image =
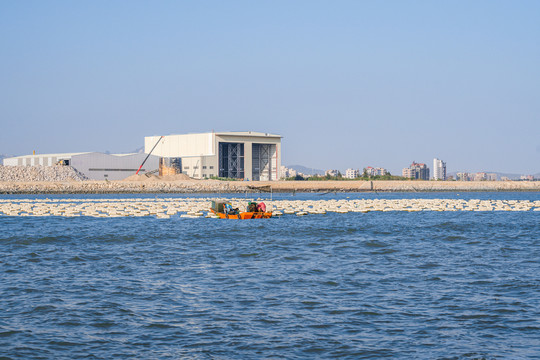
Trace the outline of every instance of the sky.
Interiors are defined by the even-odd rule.
[[[397,175],[413,161],[426,163],[431,167],[435,156],[447,162],[448,171],[493,171],[530,174],[540,171],[540,1],[487,0],[461,1],[260,0],[256,1],[114,1],[16,1],[0,0],[0,154],[19,155],[41,153],[96,151],[128,152],[143,146],[145,136],[220,131],[259,131],[282,135],[282,163],[324,169],[384,167]]]

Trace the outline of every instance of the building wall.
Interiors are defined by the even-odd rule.
[[[6,166],[17,166],[19,165],[18,160],[20,159],[14,158],[6,158],[4,159],[3,160],[3,165]]]
[[[281,138],[280,136],[261,133],[245,133],[241,135],[232,133],[217,133],[215,139],[214,145],[217,150],[219,147],[219,142],[244,143],[244,170],[245,178],[249,180],[253,180],[253,144],[262,144],[266,145],[270,144],[275,145],[275,150],[271,158],[271,169],[270,180],[277,180],[280,178],[281,170]],[[261,178],[260,180],[264,181],[268,179]]]
[[[9,158],[5,158],[2,163],[6,166],[52,166],[57,164],[61,160],[70,161],[73,155],[78,155],[86,153],[63,153],[59,154],[50,154],[28,155],[21,156]]]
[[[161,157],[178,157],[182,158],[182,172],[191,177],[200,178],[219,176],[219,143],[240,143],[244,144],[244,179],[253,180],[253,144],[275,145],[275,149],[271,157],[269,169],[271,170],[269,176],[271,180],[279,180],[281,169],[281,136],[254,132],[246,132],[236,133],[230,132],[228,133],[212,133],[194,134],[174,135],[145,137],[145,153],[149,153],[156,144],[157,144],[152,154]]]
[[[403,168],[402,172],[402,176],[406,178],[412,178],[414,177],[414,173],[413,169],[409,168]]]
[[[143,153],[124,155],[113,155],[95,152],[72,156],[70,165],[90,179],[95,180],[122,180],[130,176],[135,174],[147,155]],[[159,169],[159,157],[151,155],[145,163],[139,174],[142,174]]]
[[[152,154],[161,157],[181,157],[208,156],[212,156],[216,154],[216,151],[213,145],[214,143],[214,133],[205,133],[203,134],[189,134],[179,135],[155,136],[145,137],[145,153],[149,153],[156,144],[157,144]]]
[[[217,156],[196,156],[192,157],[182,157],[182,173],[183,173],[193,178],[209,178],[218,176],[219,169],[218,165]]]

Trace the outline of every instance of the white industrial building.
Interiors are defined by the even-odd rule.
[[[68,153],[52,154],[28,155],[6,158],[2,161],[4,166],[51,166],[59,164],[66,165],[70,165],[72,157],[83,154],[87,154],[85,151],[80,153]]]
[[[72,153],[29,155],[7,158],[3,160],[4,166],[47,166],[62,165],[71,166],[89,179],[94,180],[121,180],[134,174],[147,156],[145,153],[119,154],[107,154],[96,152],[84,152],[80,153]],[[150,172],[157,171],[159,166],[159,158],[155,156],[149,156],[143,167],[139,173],[142,174]]]
[[[145,153],[165,158],[181,158],[182,173],[194,178],[206,178],[217,177],[243,179],[254,181],[263,181],[276,180],[280,179],[281,159],[281,136],[272,134],[255,132],[212,132],[206,133],[158,136],[145,137]]]

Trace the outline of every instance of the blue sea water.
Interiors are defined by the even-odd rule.
[[[173,218],[165,220],[151,217],[129,218],[0,217],[0,359],[109,359],[113,358],[160,359],[280,359],[330,358],[367,359],[391,358],[400,359],[540,359],[540,212],[381,212],[293,216],[254,221]],[[282,194],[278,197],[296,199],[363,198],[417,198],[540,199],[540,193],[412,193],[396,194]],[[2,199],[37,198],[28,196],[1,196]],[[96,195],[92,198],[130,197]]]

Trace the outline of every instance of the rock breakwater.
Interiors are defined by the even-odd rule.
[[[6,166],[0,165],[0,182],[53,182],[76,181],[83,181],[88,179],[72,167],[68,166]]]
[[[219,193],[274,192],[441,192],[450,191],[454,192],[477,191],[540,191],[540,181],[503,181],[491,182],[429,181],[286,181],[264,182],[232,181],[202,180],[190,180],[164,181],[160,179],[153,179],[149,181],[72,181],[76,179],[70,179],[66,181],[28,181],[4,180],[0,182],[0,194],[93,194],[136,193]]]

